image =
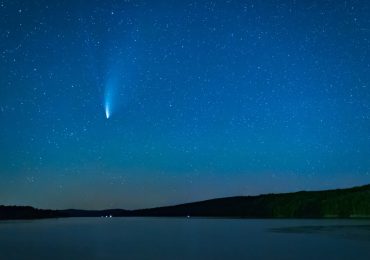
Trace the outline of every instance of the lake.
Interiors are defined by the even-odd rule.
[[[65,219],[55,219],[20,221],[0,221],[0,259],[175,259],[352,259],[370,259],[370,220],[268,220],[188,218],[67,218]]]

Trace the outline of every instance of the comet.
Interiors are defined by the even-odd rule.
[[[109,119],[110,115],[109,104],[106,104],[105,107],[105,114],[107,119]]]
[[[107,72],[105,85],[104,96],[104,107],[105,119],[109,119],[115,114],[122,104],[123,100],[126,96],[122,94],[125,88],[124,80],[125,82],[125,75],[120,71],[121,65],[120,67],[118,62],[117,64],[113,65],[111,70]]]
[[[106,119],[109,119],[111,115],[112,108],[111,103],[112,105],[112,94],[111,96],[112,92],[107,89],[105,94],[104,101],[104,105],[105,115]]]
[[[113,78],[109,79],[105,87],[104,100],[104,110],[106,119],[108,119],[111,117],[113,110],[113,105],[115,101],[114,98],[117,86],[117,82],[114,78],[112,79]]]

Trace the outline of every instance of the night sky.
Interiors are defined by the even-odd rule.
[[[0,204],[30,205],[43,208],[80,208],[91,209],[114,208],[136,208],[165,205],[226,196],[334,188],[370,183],[370,1],[355,0],[209,1],[52,1],[0,0]]]

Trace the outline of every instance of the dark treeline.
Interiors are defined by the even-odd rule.
[[[0,204],[0,219],[30,219],[47,218],[66,217],[69,215],[64,214],[60,211],[52,210],[46,210],[36,209],[32,207],[26,206],[1,206]]]
[[[180,217],[190,216],[209,217],[227,217],[250,218],[361,218],[370,218],[370,185],[365,186],[343,189],[320,191],[301,192],[278,194],[270,194],[255,196],[244,196],[215,199],[172,206],[137,210],[132,210],[114,209],[97,211],[81,210],[42,210],[29,207],[5,206],[0,206],[0,219],[29,219],[44,218],[67,217],[93,217],[110,216],[114,217],[133,216],[157,216]]]

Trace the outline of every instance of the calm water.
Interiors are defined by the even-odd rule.
[[[241,219],[169,218],[73,218],[69,219],[36,220],[32,221],[0,221],[0,259],[153,259],[352,259],[370,259],[370,220],[245,220]]]

